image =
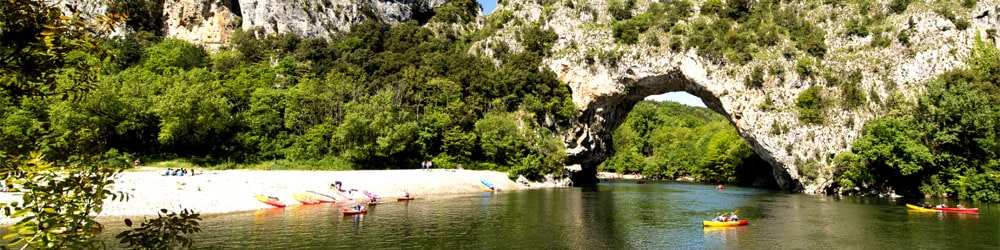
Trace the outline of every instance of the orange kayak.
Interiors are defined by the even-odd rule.
[[[343,212],[344,215],[347,216],[361,214],[363,214],[367,212],[367,209],[357,210],[349,210],[345,208],[345,209]]]

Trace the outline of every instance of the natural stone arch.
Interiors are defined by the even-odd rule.
[[[570,156],[567,162],[575,185],[589,185],[597,182],[596,175],[597,166],[609,156],[611,145],[611,133],[623,123],[628,114],[636,104],[649,96],[672,92],[682,91],[700,98],[708,108],[724,116],[737,128],[737,132],[749,143],[754,151],[770,164],[771,173],[779,187],[784,190],[799,191],[803,189],[802,184],[791,175],[785,165],[773,157],[770,151],[759,144],[753,131],[747,131],[739,126],[744,111],[738,103],[725,103],[719,94],[710,89],[711,86],[720,86],[724,84],[712,84],[708,79],[705,69],[708,65],[702,63],[694,57],[678,56],[676,63],[663,68],[625,67],[611,70],[619,70],[622,74],[618,77],[612,77],[613,84],[609,85],[600,84],[601,80],[594,78],[593,67],[584,72],[574,72],[574,67],[563,61],[549,65],[555,67],[560,79],[569,84],[574,91],[574,100],[585,107],[578,118],[578,125],[566,140]]]

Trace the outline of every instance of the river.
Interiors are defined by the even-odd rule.
[[[330,204],[302,206],[203,216],[202,233],[194,235],[195,247],[214,249],[772,249],[1000,249],[1000,208],[995,204],[966,204],[980,208],[980,214],[932,213],[909,212],[903,205],[919,201],[882,198],[806,195],[731,186],[717,191],[713,185],[670,182],[652,182],[645,184],[630,182],[604,182],[592,188],[556,188],[424,198],[406,202],[388,201],[375,206],[364,216],[342,216],[339,211],[343,207]],[[701,222],[719,213],[736,209],[749,226],[722,228],[703,228]],[[109,232],[101,235],[110,245],[117,247],[111,237],[123,227],[120,220],[104,222]]]

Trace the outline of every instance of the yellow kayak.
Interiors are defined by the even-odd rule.
[[[737,221],[722,222],[712,221],[703,221],[703,226],[706,227],[724,227],[733,226],[748,225],[748,220],[741,220]]]
[[[937,212],[939,211],[934,209],[924,208],[919,206],[908,204],[906,204],[906,206],[909,211],[922,212]]]

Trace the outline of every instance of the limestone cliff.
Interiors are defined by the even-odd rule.
[[[729,63],[699,55],[697,48],[671,47],[667,41],[677,41],[677,33],[689,32],[694,29],[668,31],[652,28],[638,36],[638,42],[631,44],[616,41],[612,25],[615,21],[609,11],[609,2],[634,3],[633,16],[645,12],[650,5],[649,1],[514,1],[502,2],[495,12],[513,16],[524,23],[536,22],[558,34],[559,38],[553,47],[553,55],[545,60],[545,65],[572,89],[574,103],[580,108],[581,114],[573,130],[564,134],[576,182],[593,182],[597,165],[608,156],[611,131],[621,124],[634,105],[646,96],[677,91],[685,91],[701,98],[709,108],[727,117],[758,154],[771,163],[778,182],[784,189],[816,193],[829,192],[833,176],[832,156],[849,148],[868,120],[880,116],[888,105],[910,100],[923,89],[923,83],[943,72],[963,66],[977,35],[983,37],[994,36],[1000,20],[1000,4],[994,1],[981,1],[970,7],[915,1],[903,12],[894,14],[888,11],[889,1],[877,1],[871,6],[825,4],[821,1],[791,1],[780,8],[791,8],[826,32],[824,40],[827,50],[812,70],[821,69],[836,75],[846,72],[860,72],[859,86],[865,96],[862,105],[854,108],[841,108],[843,88],[830,82],[836,79],[797,72],[806,53],[795,53],[794,45],[787,38],[772,46],[762,46],[746,64]],[[806,123],[797,118],[796,97],[811,86],[824,86],[822,97],[832,104],[822,111],[823,123]],[[874,33],[864,36],[852,33],[845,24],[851,16],[860,16],[861,11],[886,13],[882,25],[891,39],[888,44],[873,45]],[[492,43],[504,43],[515,49],[519,47],[514,37],[519,27],[507,25],[482,43],[479,49],[488,53]],[[701,21],[713,22],[700,8],[704,1],[694,1],[691,16],[678,21],[682,28]],[[755,67],[767,69],[760,86],[753,86],[746,81]],[[948,17],[943,10],[954,10],[955,16]],[[896,39],[903,31],[909,37]]]
[[[275,34],[291,33],[306,37],[326,37],[339,31],[348,31],[351,25],[370,19],[374,19],[387,24],[401,23],[430,12],[434,8],[444,4],[448,0],[163,0],[163,13],[164,32],[167,36],[174,37],[215,49],[222,45],[228,44],[230,35],[238,28],[249,31],[254,31],[263,36]],[[114,4],[114,1],[91,0],[51,0],[79,5],[92,12],[103,12],[108,4]]]

